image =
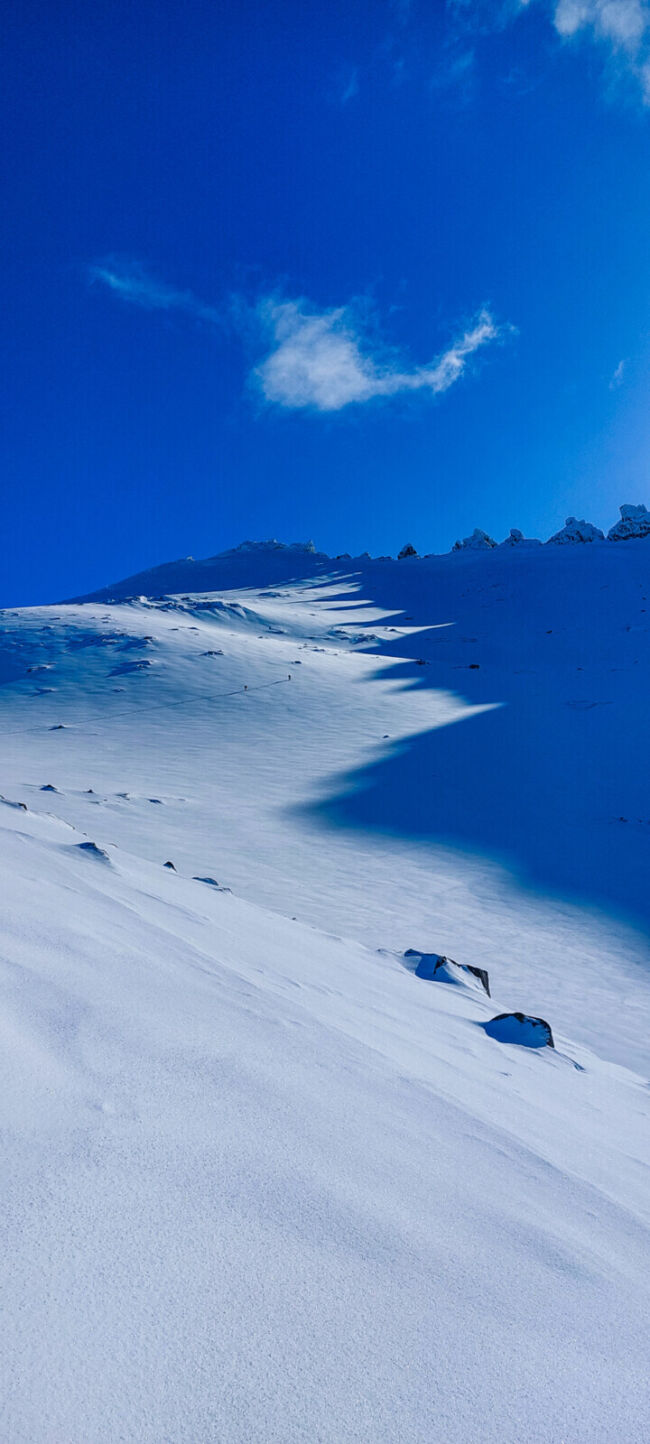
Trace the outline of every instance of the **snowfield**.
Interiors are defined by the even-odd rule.
[[[3,612],[0,621],[2,943],[0,953],[3,1334],[0,1438],[10,1444],[647,1444],[650,1428],[647,1346],[650,1322],[650,1095],[648,1090],[650,870],[650,539],[612,544],[467,548],[447,557],[333,560],[302,548],[250,547],[206,561],[173,563],[71,604]],[[550,1023],[555,1047],[543,1046],[530,1018]],[[485,1030],[497,1015],[518,1012],[527,1019]],[[488,971],[489,994],[472,968]]]

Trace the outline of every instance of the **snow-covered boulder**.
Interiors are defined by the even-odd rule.
[[[515,1012],[498,1015],[483,1025],[487,1034],[501,1043],[516,1044],[534,1048],[540,1048],[546,1046],[555,1047],[550,1025],[542,1019]]]
[[[547,544],[576,544],[604,540],[604,533],[598,528],[583,519],[579,520],[574,517],[568,517],[563,529],[549,538]]]
[[[455,542],[452,551],[467,550],[482,550],[495,548],[497,544],[488,534],[480,529],[475,529],[471,536]]]
[[[412,544],[408,543],[399,551],[397,560],[401,560],[411,557],[417,557],[418,553]]]
[[[650,513],[644,505],[624,505],[620,506],[621,518],[608,532],[608,539],[615,541],[650,536]]]
[[[541,540],[534,538],[526,538],[520,530],[516,528],[512,528],[508,537],[499,546],[506,547],[536,547],[542,545]]]
[[[426,980],[468,986],[482,989],[491,997],[487,970],[472,965],[460,964],[444,955],[425,954],[413,949],[408,949],[404,955],[417,977]]]

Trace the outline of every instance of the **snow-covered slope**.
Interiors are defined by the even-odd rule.
[[[390,1444],[603,1444],[646,1441],[650,1401],[644,1376],[648,1322],[648,1119],[650,787],[646,762],[650,696],[647,618],[650,542],[586,547],[506,548],[392,563],[269,548],[155,569],[86,602],[3,614],[0,665],[3,742],[0,817],[3,935],[0,994],[6,1312],[1,1438],[47,1444],[208,1444],[259,1441]],[[483,1025],[514,1009],[549,1021],[556,1048],[531,1049],[496,1041]],[[461,968],[415,968],[408,948],[488,970],[491,997]]]

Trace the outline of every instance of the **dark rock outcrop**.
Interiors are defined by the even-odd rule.
[[[469,964],[460,964],[444,955],[425,954],[413,949],[409,949],[404,954],[405,958],[420,959],[413,970],[418,978],[429,981],[435,981],[474,986],[480,985],[490,997],[489,977],[487,970]]]
[[[555,1048],[551,1027],[545,1020],[516,1012],[498,1015],[483,1025],[487,1034],[501,1043],[516,1044],[534,1048],[547,1046]]]

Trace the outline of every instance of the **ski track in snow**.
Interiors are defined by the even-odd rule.
[[[4,1328],[0,1438],[15,1444],[267,1444],[646,1444],[650,1414],[645,1348],[650,1320],[648,1274],[650,972],[647,957],[650,790],[645,756],[650,706],[646,581],[650,543],[634,542],[387,563],[258,552],[160,568],[86,601],[0,615],[2,949],[0,953],[0,1041]],[[484,1032],[491,1017],[516,1010],[551,1023],[556,1049],[507,1046]],[[417,972],[403,956],[409,948],[489,970],[491,998],[459,969]]]

